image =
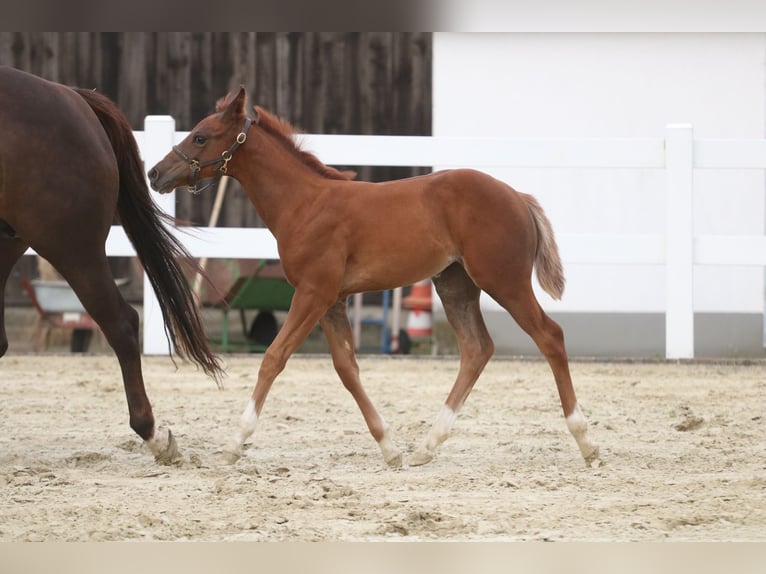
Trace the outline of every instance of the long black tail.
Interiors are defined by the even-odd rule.
[[[97,115],[113,147],[119,168],[120,186],[118,201],[118,214],[128,237],[133,245],[159,300],[167,335],[181,357],[187,358],[198,365],[218,382],[223,373],[219,358],[212,352],[208,344],[190,286],[178,262],[182,258],[191,259],[185,248],[168,230],[162,223],[171,219],[152,202],[144,176],[138,148],[127,120],[117,106],[108,98],[93,91],[76,89]]]

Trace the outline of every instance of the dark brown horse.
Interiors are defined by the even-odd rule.
[[[573,391],[561,328],[544,313],[534,295],[530,277],[535,264],[541,286],[554,297],[562,295],[564,279],[551,225],[536,200],[485,174],[471,170],[452,170],[410,179],[381,183],[354,182],[295,145],[290,127],[256,106],[256,119],[248,119],[245,104],[245,90],[219,103],[218,112],[202,120],[181,143],[148,173],[153,188],[164,193],[181,186],[206,187],[224,172],[239,180],[276,239],[285,273],[296,292],[282,330],[263,358],[254,392],[241,418],[240,429],[225,453],[231,463],[240,457],[242,444],[253,432],[270,387],[291,355],[319,320],[326,335],[337,372],[357,403],[388,465],[399,466],[403,456],[391,439],[390,430],[361,387],[346,306],[347,297],[356,292],[388,289],[432,277],[448,318],[457,335],[461,356],[458,377],[428,436],[409,460],[410,466],[430,462],[438,445],[447,438],[458,413],[494,349],[480,312],[479,291],[485,290],[508,311],[535,342],[553,370],[566,422],[588,464],[598,459],[598,448],[587,437],[587,425]]]
[[[128,122],[109,99],[94,92],[70,88],[11,68],[0,67],[0,294],[4,294],[7,277],[16,262],[30,245],[63,275],[104,334],[119,359],[128,404],[131,428],[143,439],[159,462],[168,462],[178,455],[170,429],[156,427],[142,377],[137,312],[123,300],[114,282],[105,256],[105,241],[115,216],[119,217],[157,294],[170,340],[182,356],[190,359],[216,378],[222,373],[217,359],[209,349],[188,283],[177,260],[189,256],[164,226],[162,212],[153,204],[143,173],[139,153]],[[3,317],[4,302],[0,299],[0,356],[6,353],[8,344]]]

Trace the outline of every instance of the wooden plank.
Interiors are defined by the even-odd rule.
[[[210,47],[211,52],[212,76],[211,85],[213,92],[209,101],[208,101],[203,113],[195,117],[198,121],[203,116],[213,111],[215,102],[219,98],[225,95],[231,88],[234,62],[232,56],[232,45],[233,43],[232,34],[220,32],[212,32]]]
[[[289,33],[283,36],[286,43],[286,54],[281,55],[284,59],[282,68],[280,68],[278,89],[284,93],[281,97],[285,102],[286,117],[296,126],[303,126],[304,96],[305,89],[304,84],[305,50],[304,52],[305,34],[297,33]]]
[[[77,62],[77,74],[76,81],[77,85],[89,89],[96,89],[101,91],[101,51],[100,34],[93,32],[78,32],[74,52],[68,53],[68,57],[75,58]],[[134,129],[142,128],[142,125],[133,125]]]
[[[148,50],[147,42],[148,36],[146,32],[125,32],[122,37],[122,47],[120,53],[119,65],[121,70],[118,90],[117,103],[132,125],[139,125],[147,114],[147,80],[146,73]]]
[[[344,122],[346,117],[344,95],[345,69],[345,33],[328,33],[323,35],[322,52],[325,68],[325,76],[322,88],[324,93],[325,105],[322,133],[347,133],[347,127]]]
[[[410,89],[406,90],[402,87],[403,91],[410,94],[410,100],[407,112],[403,118],[407,125],[411,126],[410,131],[404,131],[404,125],[399,133],[418,135],[432,135],[432,46],[430,33],[421,33],[407,34],[410,45],[410,59],[412,63],[412,77]]]
[[[0,65],[13,66],[14,62],[13,53],[14,33],[10,32],[0,32]]]
[[[191,67],[192,71],[190,79],[190,114],[192,122],[197,122],[212,111],[214,103],[223,93],[217,93],[214,87],[213,32],[196,32],[191,34]],[[224,88],[217,88],[222,92]]]
[[[33,32],[29,34],[29,45],[31,61],[31,71],[37,75],[52,81],[58,81],[58,58],[59,54],[58,45],[58,33],[52,32]]]
[[[295,122],[291,115],[290,95],[293,90],[289,83],[289,67],[290,45],[287,35],[283,33],[274,34],[274,97],[275,105],[274,110],[279,116],[288,121]]]
[[[35,73],[33,69],[30,44],[30,37],[31,33],[27,32],[15,32],[12,46],[14,58],[13,66],[28,72]]]
[[[363,88],[369,92],[367,102],[371,115],[371,123],[370,128],[381,134],[392,134],[392,113],[393,109],[392,98],[382,96],[393,93],[391,56],[391,33],[381,33],[369,32],[364,34],[367,40],[367,64],[368,74]]]
[[[325,63],[322,53],[323,33],[308,33],[305,45],[303,83],[305,92],[302,112],[303,120],[302,127],[306,132],[319,133],[324,133],[324,119],[326,111],[326,102],[325,93],[322,88],[325,81]]]
[[[121,39],[118,33],[110,32],[100,33],[99,42],[101,47],[101,51],[98,89],[103,93],[117,102],[120,79],[120,71],[119,58]],[[133,125],[134,129],[141,126]],[[130,81],[126,79],[123,81]]]
[[[167,35],[167,68],[165,72],[168,77],[167,90],[168,88],[170,106],[168,112],[176,121],[177,129],[189,130],[196,122],[191,119],[191,98],[190,91],[191,65],[191,32],[174,32]]]
[[[71,32],[59,32],[57,40],[60,55],[58,65],[58,81],[67,85],[75,85],[79,86],[79,75],[78,70],[79,62],[76,56],[77,52],[77,45],[78,37],[77,33]]]
[[[424,49],[431,43],[421,41],[423,34],[409,33],[401,33],[393,36],[392,51],[392,89],[391,94],[392,118],[391,133],[400,134],[431,135],[431,103],[430,99],[431,69],[430,51]],[[429,172],[428,168],[412,167],[380,173],[381,178],[404,177],[419,175]]]
[[[238,32],[231,35],[230,56],[232,62],[231,71],[231,75],[223,95],[230,91],[237,89],[240,85],[244,85],[251,95],[257,92],[258,65],[257,40],[259,35],[253,32]]]

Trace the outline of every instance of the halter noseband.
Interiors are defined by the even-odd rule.
[[[209,183],[200,189],[197,188],[197,177],[202,168],[212,165],[220,164],[218,171],[220,176],[226,175],[227,171],[227,164],[231,160],[233,153],[247,140],[247,132],[253,121],[250,117],[247,117],[240,133],[238,134],[234,143],[218,157],[201,162],[188,156],[177,146],[173,146],[173,151],[186,161],[189,165],[191,173],[191,184],[187,187],[192,194],[197,195],[211,185]]]

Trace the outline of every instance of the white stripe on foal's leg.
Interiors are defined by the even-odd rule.
[[[435,449],[448,438],[457,417],[457,412],[453,410],[445,404],[443,405],[435,422],[422,445],[418,449],[410,458],[409,465],[416,466],[428,463],[433,459]]]
[[[258,418],[256,412],[254,399],[250,399],[241,416],[239,429],[227,448],[223,450],[224,462],[229,464],[233,464],[241,458],[242,446],[247,438],[251,436],[255,430]]]
[[[577,403],[572,413],[566,417],[566,423],[568,428],[575,439],[585,460],[587,466],[591,466],[595,462],[600,462],[598,446],[591,442],[587,435],[587,422]]]

